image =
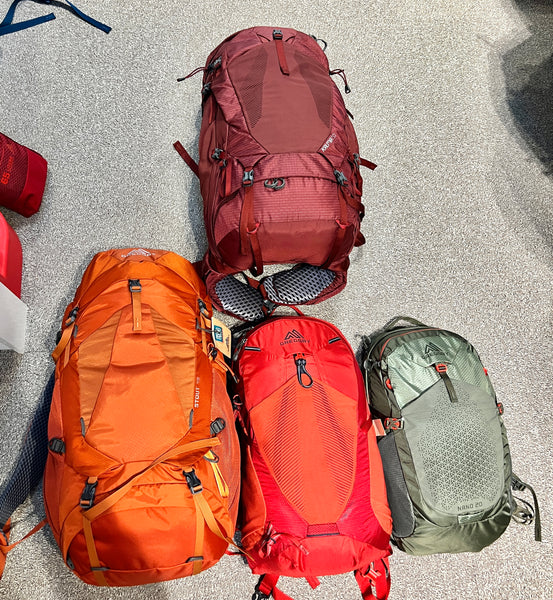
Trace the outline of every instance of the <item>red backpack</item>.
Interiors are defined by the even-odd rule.
[[[345,79],[341,70],[330,72],[327,57],[316,39],[296,30],[255,27],[234,34],[221,43],[208,57],[203,73],[202,103],[203,115],[199,141],[199,165],[194,162],[178,141],[175,146],[192,169],[199,175],[208,244],[202,267],[209,295],[217,309],[246,320],[254,320],[264,316],[268,307],[277,304],[311,304],[330,297],[345,287],[350,251],[365,242],[359,228],[363,215],[361,165],[376,168],[374,164],[360,158],[357,139],[341,94],[329,74],[339,74]],[[292,268],[246,284],[231,275],[248,270],[255,276],[260,276],[268,264],[297,264]]]
[[[305,577],[314,588],[318,583],[317,577],[354,571],[364,599],[388,598],[390,583],[387,555],[391,554],[389,540],[392,526],[381,462],[376,443],[375,431],[368,411],[362,376],[351,347],[338,329],[325,321],[302,316],[271,318],[254,327],[241,338],[234,353],[234,369],[238,382],[234,398],[242,440],[242,488],[239,516],[242,547],[252,571],[261,575],[254,598],[260,600],[272,595],[277,600],[289,598],[275,587],[279,576]]]

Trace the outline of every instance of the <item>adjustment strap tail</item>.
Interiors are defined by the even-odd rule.
[[[199,169],[198,165],[186,150],[183,146],[180,141],[176,141],[173,145],[175,149],[181,157],[197,177],[199,177]]]
[[[542,541],[541,532],[541,520],[537,495],[532,487],[520,479],[517,475],[513,473],[511,479],[511,486],[514,491],[522,491],[529,490],[533,498],[534,504],[533,510],[529,504],[529,511],[525,511],[519,507],[512,516],[519,522],[526,524],[534,521],[534,533],[535,541]]]
[[[365,572],[356,569],[354,574],[362,594],[363,600],[387,600],[390,591],[391,583],[388,557],[377,561],[373,562]]]

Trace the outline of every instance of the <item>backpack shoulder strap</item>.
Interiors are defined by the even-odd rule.
[[[17,6],[21,0],[13,0],[13,1],[6,15],[0,25],[0,36],[19,31],[55,19],[55,15],[51,13],[29,20],[17,23],[13,23],[14,14]],[[62,7],[69,10],[84,21],[108,34],[112,28],[87,15],[79,9],[69,0],[64,0],[68,7]],[[52,0],[38,0],[45,4],[50,4]]]
[[[22,449],[15,467],[0,496],[0,579],[3,573],[7,552],[28,537],[36,532],[46,523],[45,519],[41,522],[21,540],[15,543],[9,544],[10,518],[13,513],[26,499],[42,478],[48,452],[48,420],[54,385],[55,376],[53,371],[43,392],[37,409],[34,415]]]

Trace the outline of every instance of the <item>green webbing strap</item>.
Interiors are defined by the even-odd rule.
[[[541,534],[541,521],[538,501],[537,496],[533,488],[521,480],[517,475],[513,473],[511,479],[511,486],[513,490],[522,492],[528,489],[533,496],[534,504],[533,510],[526,501],[520,501],[529,508],[525,509],[518,505],[512,516],[517,522],[527,524],[534,521],[534,529],[535,541],[542,541]]]

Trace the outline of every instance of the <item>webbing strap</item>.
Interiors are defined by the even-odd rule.
[[[199,169],[198,165],[186,150],[183,146],[180,141],[176,141],[173,145],[174,147],[181,157],[197,177],[199,177]]]
[[[336,258],[342,246],[345,235],[345,230],[348,226],[347,219],[347,200],[345,191],[343,186],[339,185],[340,215],[340,219],[336,221],[338,229],[333,246],[323,267],[324,268],[328,268]]]
[[[83,521],[83,532],[85,537],[91,569],[94,573],[99,585],[107,585],[98,556],[91,526],[92,521],[112,507],[133,487],[138,479],[157,465],[169,459],[184,453],[204,448],[210,448],[220,444],[219,438],[210,438],[195,441],[173,447],[164,453],[144,469],[130,478],[125,484],[118,488],[100,502],[91,508],[82,511]],[[105,583],[99,583],[102,579]]]
[[[203,564],[203,558],[200,560],[203,556],[204,534],[204,519],[201,511],[196,509],[195,514],[196,527],[195,536],[194,554],[193,571],[193,575],[199,574],[201,572]]]
[[[19,31],[55,19],[55,15],[51,13],[18,23],[13,23],[14,14],[17,6],[21,0],[14,0],[11,5],[6,15],[0,25],[0,36]],[[84,21],[108,34],[112,28],[87,15],[79,9],[72,3],[68,0],[64,0],[68,6],[69,10]],[[51,4],[51,0],[38,0],[42,3],[47,4]]]
[[[289,67],[288,66],[284,47],[283,38],[283,33],[279,30],[273,30],[273,39],[274,39],[281,72],[285,75],[290,75]]]
[[[87,548],[91,570],[93,573],[97,583],[100,586],[108,586],[108,584],[102,569],[99,559],[93,535],[91,522],[83,514],[83,531]]]
[[[1,580],[5,567],[8,552],[27,539],[39,531],[47,523],[47,519],[43,519],[30,531],[26,535],[16,542],[9,544],[9,542],[11,523],[9,519],[0,535],[0,580]]]
[[[357,569],[354,574],[364,600],[385,600],[388,598],[391,584],[388,558],[385,558],[371,564],[365,573]]]
[[[253,257],[254,265],[251,269],[252,273],[256,276],[263,274],[263,263],[260,244],[257,234],[259,226],[254,217],[253,169],[246,169],[244,177],[244,199],[240,219],[240,247],[241,254],[245,255],[251,250]]]

